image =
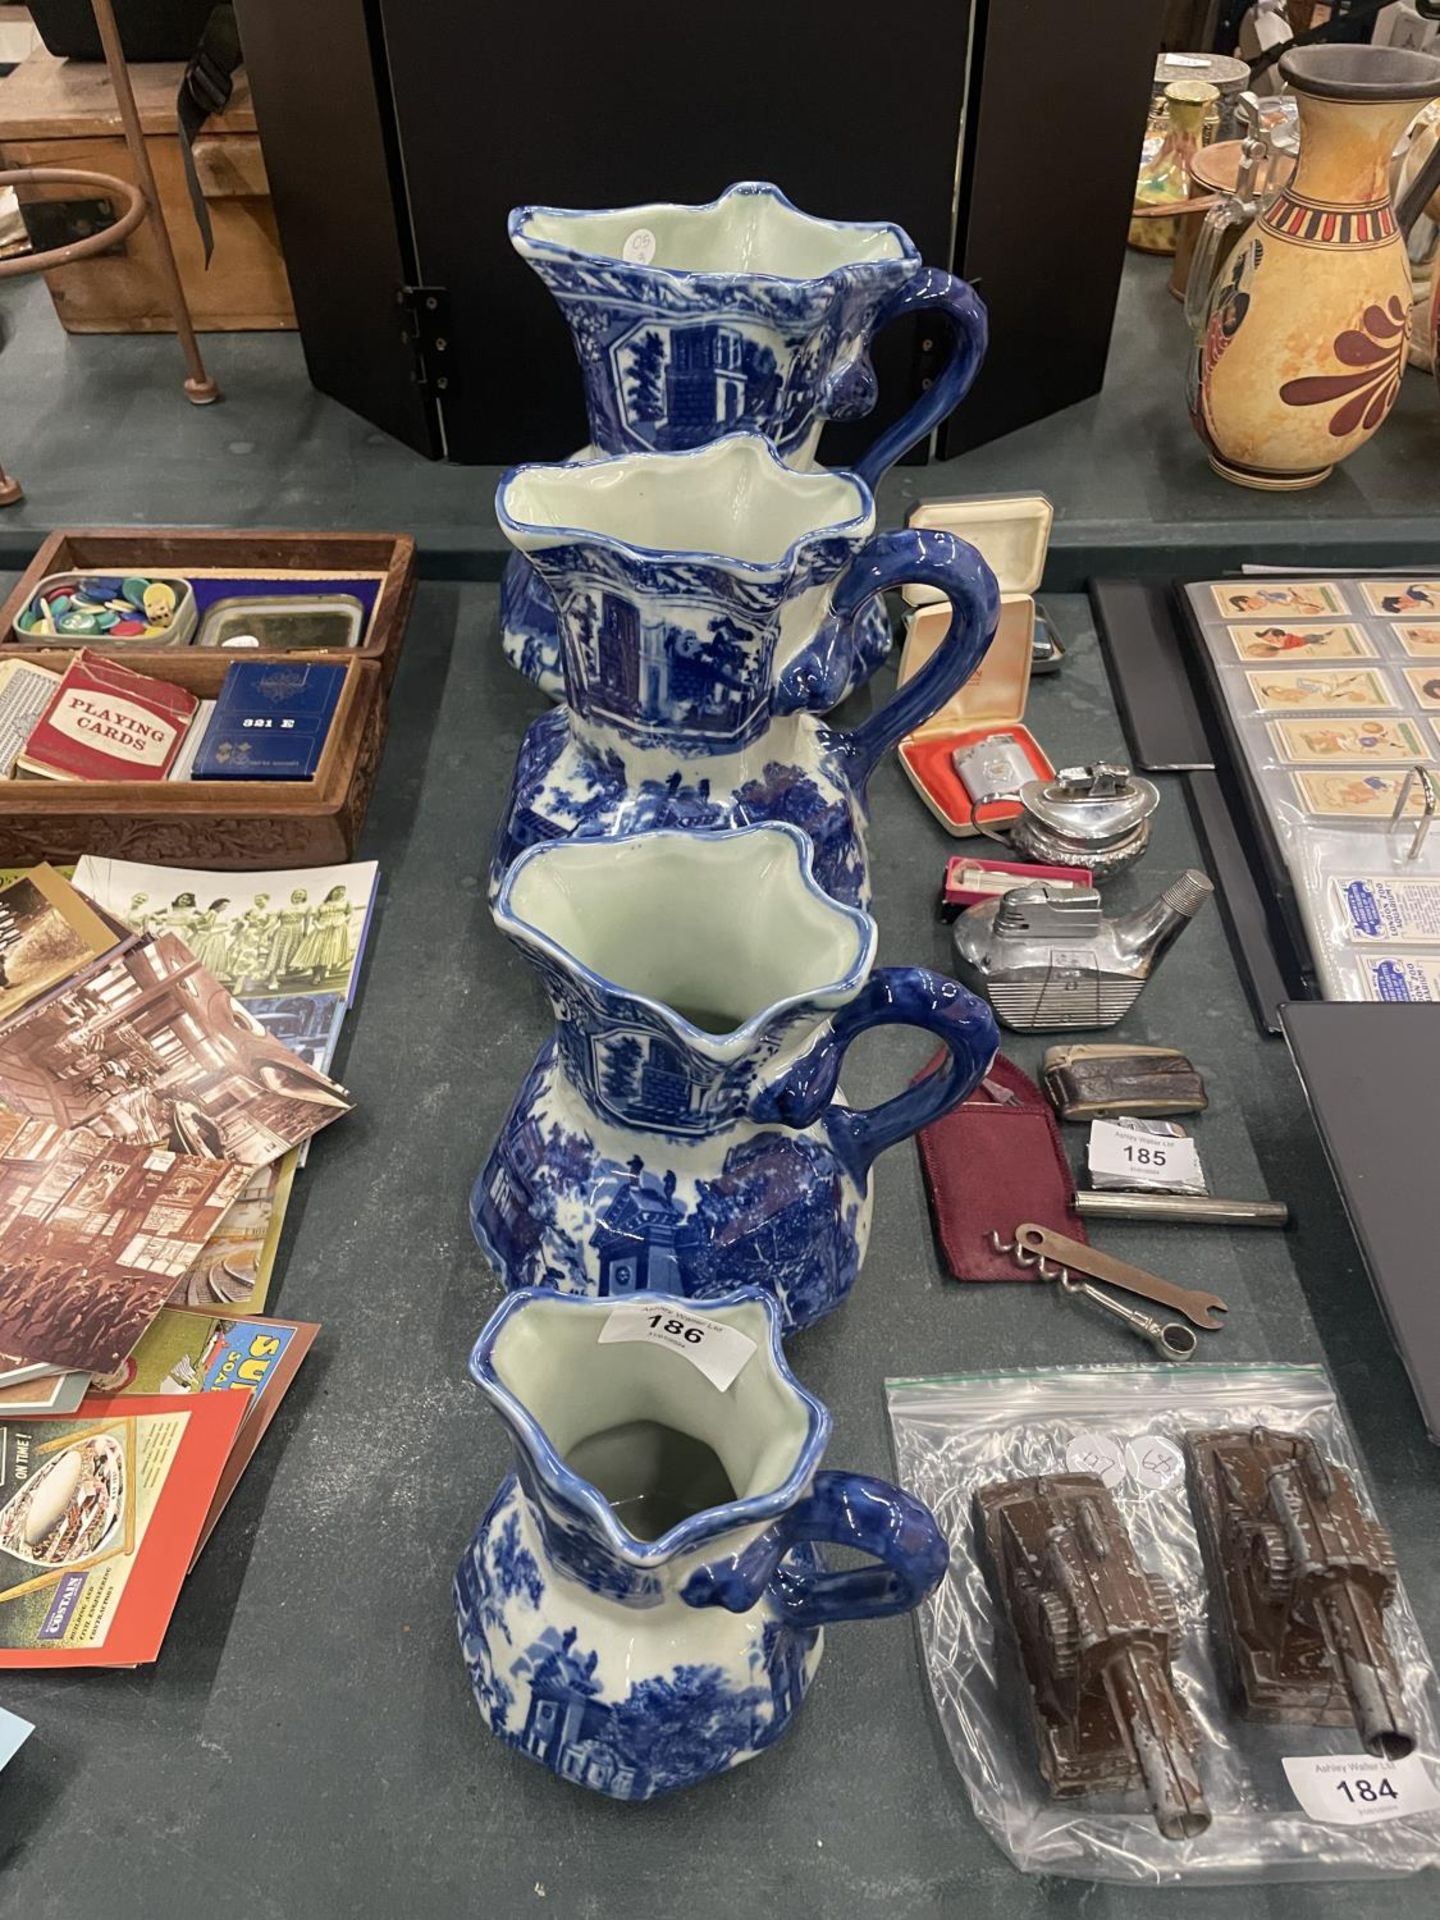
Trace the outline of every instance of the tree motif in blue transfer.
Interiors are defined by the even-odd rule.
[[[501,1601],[523,1597],[531,1607],[538,1607],[546,1589],[534,1556],[519,1540],[519,1511],[512,1511],[494,1539],[495,1586]],[[503,1606],[495,1609],[495,1621],[508,1641],[511,1637],[503,1617]]]
[[[628,408],[632,419],[655,422],[664,416],[664,395],[665,343],[660,332],[648,328],[628,351],[626,372]]]
[[[781,393],[781,380],[775,353],[762,342],[746,335],[741,348],[741,367],[745,391],[745,413],[750,423],[772,419]]]
[[[638,1073],[643,1057],[643,1050],[638,1039],[633,1034],[622,1034],[605,1053],[601,1077],[603,1090],[612,1102],[623,1104],[634,1098],[638,1085]]]
[[[658,1676],[639,1681],[611,1711],[607,1745],[642,1778],[647,1796],[686,1785],[722,1770],[755,1745],[762,1711],[770,1700],[768,1689],[757,1686],[736,1690],[729,1685],[723,1668],[712,1665],[675,1665],[669,1679]]]
[[[856,1230],[858,1209],[840,1206],[840,1184],[833,1166],[810,1139],[764,1132],[731,1151],[719,1179],[698,1183],[698,1242],[705,1251],[704,1278],[690,1291],[710,1295],[756,1284],[779,1296],[791,1324],[804,1324],[830,1310],[851,1289],[860,1264]]]

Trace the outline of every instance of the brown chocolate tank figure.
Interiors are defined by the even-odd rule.
[[[1416,1741],[1383,1621],[1398,1584],[1388,1533],[1361,1505],[1349,1475],[1328,1460],[1309,1436],[1256,1429],[1190,1433],[1185,1440],[1191,1497],[1213,1594],[1218,1635],[1246,1713],[1258,1721],[1344,1726],[1353,1719],[1368,1753],[1391,1760],[1409,1755]]]
[[[1171,1662],[1180,1634],[1173,1597],[1164,1582],[1142,1570],[1118,1510],[1099,1478],[1087,1475],[1062,1475],[991,1484],[975,1493],[978,1522],[988,1554],[991,1588],[1017,1645],[1028,1686],[1041,1773],[1055,1797],[1144,1788],[1162,1836],[1181,1840],[1204,1832],[1212,1819],[1195,1766],[1196,1730],[1171,1678]]]

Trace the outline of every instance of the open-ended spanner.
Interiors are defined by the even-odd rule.
[[[1194,1326],[1215,1331],[1225,1324],[1221,1316],[1228,1312],[1226,1301],[1210,1292],[1188,1289],[1029,1221],[1015,1228],[1014,1246],[1034,1260],[1043,1278],[1061,1277],[1053,1269],[1065,1269],[1068,1274],[1081,1274],[1182,1313]]]

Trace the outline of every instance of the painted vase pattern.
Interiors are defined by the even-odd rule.
[[[562,616],[565,703],[532,723],[522,744],[492,860],[492,899],[513,861],[529,847],[567,837],[625,833],[666,826],[702,829],[781,819],[804,829],[814,844],[815,874],[838,899],[863,905],[870,897],[864,835],[866,782],[884,752],[951,698],[979,664],[999,618],[995,579],[973,548],[942,533],[903,530],[876,536],[874,498],[855,473],[796,473],[757,435],[744,432],[690,453],[514,469],[496,495],[500,525],[546,583]],[[936,587],[954,608],[950,632],[925,667],[853,731],[828,727],[807,709],[834,694],[835,654],[819,636],[832,617],[846,623],[881,591],[914,580]],[[725,544],[721,551],[700,550],[701,537]]]
[[[768,183],[740,183],[707,206],[654,205],[598,211],[521,207],[510,215],[511,242],[554,295],[570,327],[582,373],[592,445],[578,457],[691,450],[738,429],[764,434],[791,465],[812,469],[823,423],[862,417],[875,403],[876,383],[868,352],[875,334],[900,316],[927,311],[953,339],[951,357],[906,415],[878,438],[857,469],[872,491],[885,471],[943,421],[968,391],[985,353],[985,309],[965,282],[924,265],[910,237],[893,224],[825,221],[803,214]],[[507,567],[501,595],[506,658],[555,698],[562,694],[561,643],[555,608],[521,553]],[[834,657],[818,688],[829,705],[863,682],[888,655],[891,631],[882,605],[872,604],[815,636]]]
[[[1394,146],[1423,100],[1440,94],[1440,60],[1398,49],[1316,46],[1286,54],[1280,65],[1297,93],[1303,137],[1297,171],[1238,240],[1218,274],[1191,372],[1191,417],[1217,472],[1241,484],[1274,491],[1314,486],[1378,430],[1397,398],[1406,361],[1411,277],[1401,225],[1390,199],[1389,168]]]
[[[601,1343],[608,1305],[533,1294],[511,1297],[492,1317],[475,1347],[470,1370],[510,1430],[515,1461],[460,1562],[452,1588],[460,1643],[477,1703],[493,1733],[567,1781],[625,1800],[643,1800],[700,1782],[762,1753],[782,1735],[801,1704],[823,1653],[823,1627],[840,1620],[879,1618],[912,1609],[943,1576],[949,1551],[933,1515],[910,1495],[868,1476],[818,1470],[830,1427],[827,1411],[794,1379],[781,1352],[775,1303],[757,1293],[744,1293],[688,1310],[696,1327],[725,1326],[746,1337],[755,1349],[724,1392],[677,1352],[639,1342]],[[689,1512],[654,1540],[632,1535],[600,1489],[568,1464],[606,1404],[635,1408],[710,1450],[734,1496]],[[816,1540],[836,1541],[870,1554],[879,1566],[827,1572]],[[643,1451],[627,1462],[623,1430],[608,1455],[620,1472],[645,1473]]]
[[[835,1308],[852,1287],[864,1255],[871,1215],[870,1167],[880,1152],[959,1103],[981,1079],[998,1046],[990,1009],[954,982],[920,968],[873,968],[875,923],[855,908],[839,906],[815,885],[808,840],[792,826],[770,825],[730,833],[667,832],[533,848],[511,868],[494,909],[497,924],[539,973],[558,1023],[523,1084],[471,1195],[475,1237],[506,1285],[617,1299],[650,1294],[703,1300],[751,1284],[775,1296],[789,1331]],[[871,1111],[852,1110],[837,1097],[842,1055],[859,1032],[889,1022],[929,1029],[947,1052],[944,1068]]]

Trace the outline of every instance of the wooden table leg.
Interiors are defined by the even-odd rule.
[[[111,0],[92,0],[92,5],[137,181],[146,199],[161,271],[167,287],[171,312],[187,366],[184,391],[195,405],[207,405],[219,398],[219,388],[205,368],[183,288],[128,73]]]

